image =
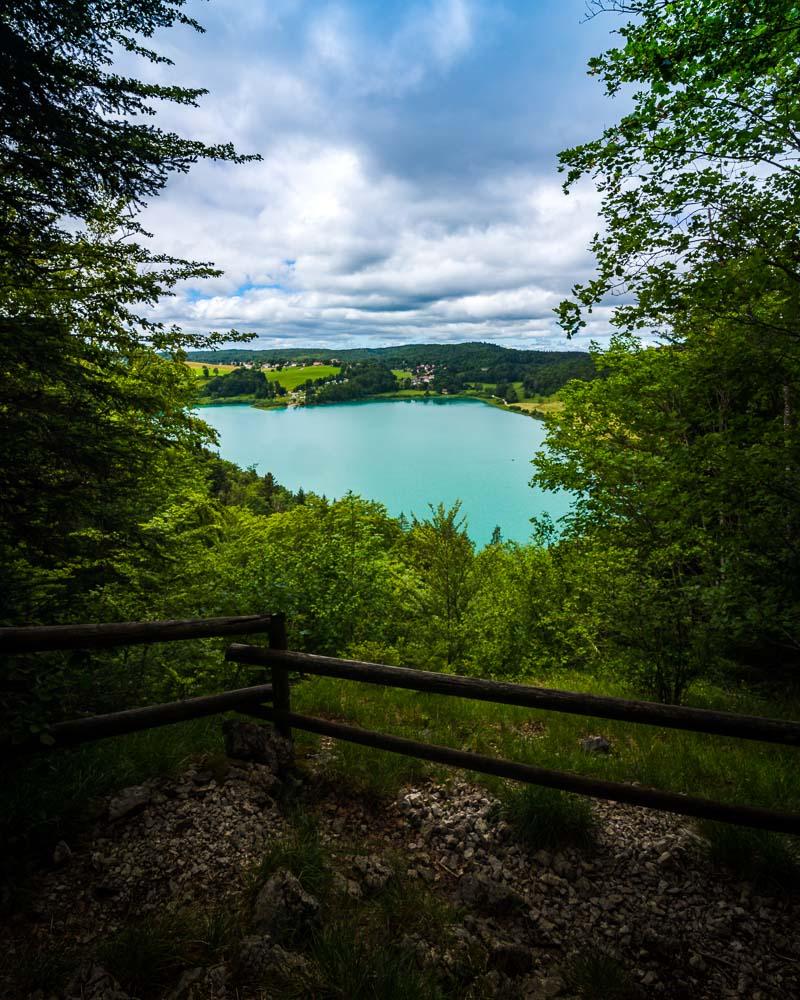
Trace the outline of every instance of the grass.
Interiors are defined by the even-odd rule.
[[[750,741],[736,740],[641,725],[510,707],[342,682],[314,677],[293,688],[293,706],[297,712],[343,720],[361,727],[605,779],[630,782],[736,803],[800,812],[800,783],[796,779],[796,751]],[[325,767],[331,776],[377,795],[395,795],[404,784],[419,780],[422,775],[446,773],[419,761],[335,742]],[[747,691],[726,691],[707,683],[694,688],[692,704],[749,714],[800,718],[800,705],[789,697],[776,704]],[[637,694],[618,680],[564,671],[536,679],[548,687],[626,697]],[[612,743],[612,754],[589,755],[580,749],[581,738],[601,732]],[[480,778],[497,791],[503,787],[496,780]],[[312,740],[302,736],[301,746]]]
[[[272,842],[251,876],[250,894],[252,898],[274,872],[283,869],[288,870],[296,877],[307,892],[318,897],[324,895],[330,887],[332,875],[329,852],[322,844],[316,824],[308,814],[297,812],[292,818],[290,831],[285,837]]]
[[[140,783],[152,777],[177,773],[196,757],[201,756],[212,763],[224,754],[220,718],[208,718],[101,741],[67,752],[62,752],[37,758],[11,775],[0,787],[0,843],[13,836],[16,842],[34,847],[41,843],[51,846],[55,841],[97,817],[91,802],[122,787]]]
[[[596,823],[589,800],[582,797],[539,786],[523,786],[507,790],[504,796],[503,812],[520,840],[530,848],[558,848],[566,845],[587,846],[593,842]]]
[[[98,961],[120,984],[127,993],[144,998],[164,996],[185,968],[209,966],[230,958],[243,931],[237,912],[226,904],[225,908],[220,907],[204,911],[200,909],[164,910],[127,926],[98,947]]]
[[[406,873],[406,864],[400,856],[381,856],[394,872],[382,889],[358,901],[342,891],[334,876],[334,866],[347,870],[351,859],[370,850],[365,845],[353,844],[334,850],[322,842],[312,816],[298,811],[291,818],[291,828],[286,836],[272,843],[253,873],[245,894],[245,913],[265,881],[278,870],[289,870],[321,904],[323,916],[321,930],[304,943],[305,964],[271,971],[268,982],[255,984],[266,989],[270,997],[361,998],[380,1000],[399,997],[436,999],[444,996],[433,972],[419,970],[416,953],[399,943],[407,935],[420,934],[430,940],[443,941],[457,918],[455,909]]]
[[[152,996],[166,990],[174,981],[187,962],[188,946],[194,935],[191,919],[184,913],[165,913],[151,916],[141,922],[127,926],[114,936],[101,944],[98,950],[98,958],[102,966],[118,981],[125,991],[137,996]]]
[[[592,945],[586,948],[584,952],[572,958],[562,970],[564,981],[568,988],[582,1000],[633,1000],[642,994],[621,962],[598,947]]]
[[[728,869],[740,877],[754,883],[756,887],[772,893],[781,892],[796,893],[800,891],[800,842],[795,838],[766,831],[752,830],[719,823],[706,822],[699,823],[699,829],[705,841],[709,860],[712,865]]]
[[[78,961],[77,956],[64,949],[47,948],[30,941],[12,953],[4,948],[0,962],[0,980],[12,980],[15,988],[20,996],[28,996],[39,991],[45,996],[61,995],[75,969]]]
[[[409,949],[386,940],[378,941],[364,937],[350,919],[328,925],[315,940],[311,949],[312,977],[288,978],[273,985],[269,995],[277,997],[313,997],[318,1000],[438,1000],[444,996],[432,972],[418,968],[415,954]]]
[[[564,406],[563,402],[558,399],[545,400],[547,401],[537,402],[530,400],[522,400],[514,405],[519,409],[525,412],[546,415],[550,415],[559,413],[563,410]]]
[[[220,374],[225,374],[233,370],[236,366],[229,364],[217,364],[205,362],[199,362],[185,361],[186,366],[190,368],[198,378],[203,378],[203,369],[207,368],[210,376],[212,376],[216,368]]]
[[[267,381],[278,382],[290,392],[310,379],[315,379],[339,374],[341,370],[340,366],[322,365],[310,365],[299,367],[287,367],[280,371],[271,370],[263,373]],[[198,388],[202,390],[214,375],[214,368],[218,369],[220,375],[227,374],[237,366],[221,364],[217,365],[195,362],[184,362],[187,366],[191,368],[198,380]],[[241,397],[227,397],[220,401],[217,405],[234,402],[252,402],[253,396],[248,395]],[[209,372],[208,380],[203,375],[203,368],[207,368]]]
[[[309,379],[314,379],[336,375],[341,371],[340,366],[322,365],[315,366],[289,367],[279,371],[268,371],[264,373],[268,381],[277,381],[287,390],[292,391]]]

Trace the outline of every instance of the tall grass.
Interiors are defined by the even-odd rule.
[[[48,845],[93,818],[91,801],[128,785],[137,784],[149,778],[176,773],[198,756],[211,760],[218,759],[224,753],[220,718],[207,718],[101,741],[69,751],[57,752],[34,759],[10,774],[0,789],[0,844],[12,837],[17,844]]]
[[[596,823],[588,799],[545,787],[531,786],[507,790],[504,796],[503,811],[520,840],[531,848],[555,848],[568,845],[587,846],[593,842]]]
[[[800,811],[800,782],[796,781],[797,749],[644,725],[518,708],[372,686],[318,677],[307,680],[293,688],[293,705],[299,712],[343,720],[359,726],[537,765],[613,780],[630,782],[737,803]],[[415,760],[336,742],[330,751],[327,769],[341,781],[352,779],[357,786],[366,784],[374,794],[394,795],[402,785],[419,779],[421,773],[450,774]],[[706,683],[694,691],[693,704],[748,714],[800,718],[800,703],[790,698],[777,703],[743,690],[729,692]],[[615,679],[563,672],[546,677],[547,687],[631,697],[635,693]],[[586,754],[580,746],[582,737],[601,732],[613,745],[609,755]],[[300,737],[301,746],[316,742],[309,737]],[[480,778],[496,788],[498,782]]]
[[[800,893],[800,839],[765,831],[746,829],[724,824],[704,821],[698,825],[705,841],[708,857],[712,865],[727,868],[739,877],[747,879],[766,892]]]
[[[615,958],[596,946],[590,946],[582,954],[575,956],[566,963],[562,971],[565,983],[572,993],[584,1000],[635,1000],[643,995],[623,965]]]
[[[252,896],[276,872],[283,869],[288,870],[298,879],[305,890],[315,896],[324,895],[330,886],[332,875],[330,852],[322,843],[318,829],[312,817],[299,811],[290,816],[290,829],[284,837],[271,842],[250,877],[250,892]]]

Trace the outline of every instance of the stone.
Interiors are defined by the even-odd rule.
[[[72,851],[68,844],[64,840],[60,840],[55,846],[52,859],[55,866],[60,867],[67,863],[72,858]]]
[[[293,762],[293,743],[279,736],[274,728],[238,720],[227,720],[223,725],[226,755],[231,758],[265,764],[272,773],[276,774]]]
[[[352,862],[362,889],[365,895],[378,893],[383,890],[394,876],[393,870],[376,855],[356,857]]]
[[[608,754],[611,750],[611,744],[606,738],[600,735],[594,735],[585,738],[580,741],[581,749],[586,753],[599,754],[597,753]]]
[[[473,906],[480,911],[488,914],[499,915],[507,914],[525,907],[525,899],[512,888],[483,875],[465,875],[460,878],[458,885],[458,894],[462,903],[468,906]]]
[[[73,978],[66,990],[66,997],[70,1000],[130,1000],[128,994],[124,992],[115,979],[100,965],[91,961],[82,964]]]
[[[167,1000],[226,1000],[228,995],[227,984],[228,974],[224,965],[215,965],[210,968],[187,969],[178,981],[178,984],[172,992],[167,994]]]
[[[502,973],[512,978],[523,975],[531,971],[533,963],[532,955],[529,949],[519,943],[508,941],[498,941],[493,944],[490,950],[490,961],[493,967]]]
[[[278,972],[284,977],[303,980],[309,984],[313,978],[310,963],[303,956],[289,951],[274,943],[270,935],[246,937],[241,943],[236,962],[236,975],[245,982],[260,983],[272,972]]]
[[[126,787],[110,800],[108,807],[108,817],[110,821],[114,822],[126,817],[130,817],[142,811],[150,803],[152,792],[148,786],[144,785]]]
[[[362,888],[357,881],[345,877],[336,871],[333,876],[333,888],[338,894],[347,896],[355,900],[363,898]]]
[[[259,929],[270,934],[278,942],[289,943],[303,939],[319,925],[320,906],[317,900],[303,889],[298,879],[288,871],[282,870],[271,877],[261,889],[256,899],[253,910],[253,922]]]
[[[260,980],[266,976],[273,962],[273,953],[275,946],[270,935],[255,935],[246,937],[241,941],[236,962],[236,968],[237,976],[247,982]]]

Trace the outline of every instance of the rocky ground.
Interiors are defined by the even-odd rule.
[[[327,897],[338,899],[339,916],[379,895],[399,874],[448,906],[453,916],[446,929],[426,936],[416,928],[398,942],[425,968],[440,970],[462,997],[554,997],[603,996],[602,987],[579,986],[569,972],[578,960],[603,954],[625,972],[627,991],[604,995],[789,1000],[800,997],[800,903],[796,898],[763,896],[747,884],[708,869],[699,839],[681,819],[612,804],[594,805],[599,822],[597,842],[592,848],[529,851],[516,840],[496,801],[479,786],[460,780],[405,789],[396,800],[378,804],[336,793],[313,777],[278,779],[281,753],[270,750],[264,763],[235,760],[214,772],[191,769],[176,780],[158,780],[123,791],[108,802],[105,817],[79,841],[54,845],[52,865],[36,874],[3,932],[5,958],[0,995],[125,1000],[130,996],[100,964],[101,944],[127,924],[186,907],[248,914],[236,941],[215,964],[184,969],[164,995],[176,1000],[254,998],[274,995],[257,983],[290,974],[299,996],[332,996],[316,985],[308,945],[330,911],[287,870],[277,870],[257,885],[252,874],[265,852],[288,832],[293,809],[312,814],[334,873]],[[77,959],[69,987],[58,992],[20,987],[22,963],[31,954],[68,953]]]

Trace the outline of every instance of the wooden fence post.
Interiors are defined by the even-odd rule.
[[[291,710],[289,678],[287,668],[274,665],[271,669],[271,679],[273,687],[273,707],[276,713],[275,724],[276,729],[280,736],[288,740],[292,739],[292,730],[285,718]],[[288,646],[285,615],[281,613],[273,616],[269,631],[269,648],[273,650],[286,650]]]

